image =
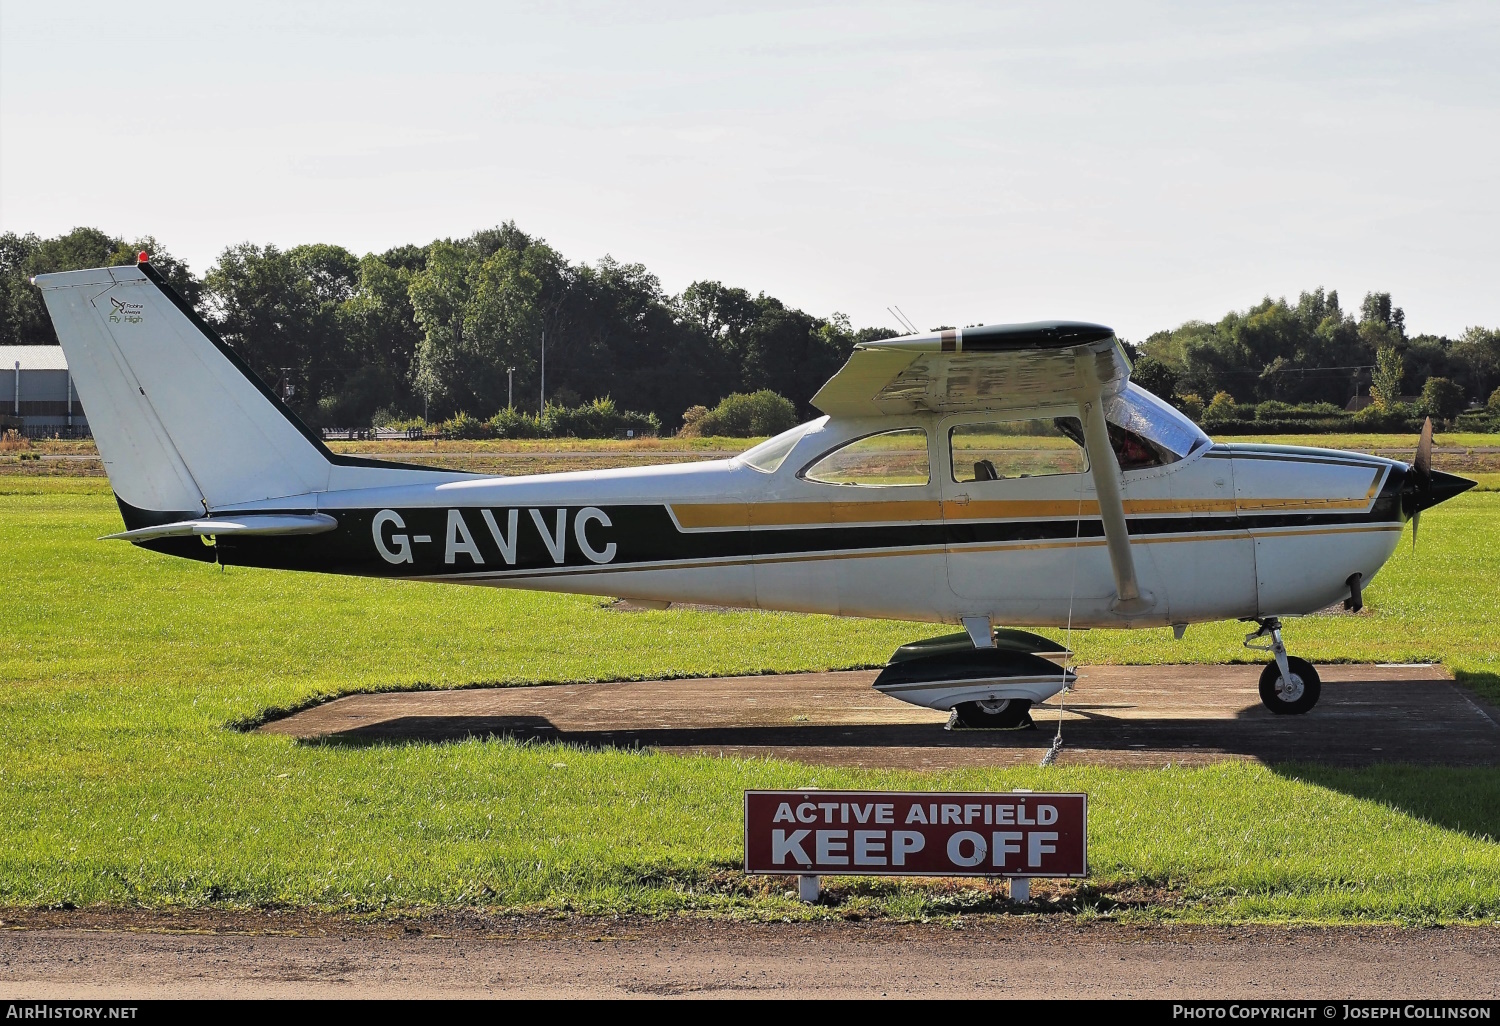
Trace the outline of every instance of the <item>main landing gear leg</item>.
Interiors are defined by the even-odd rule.
[[[1298,714],[1307,712],[1316,704],[1320,695],[1320,678],[1310,663],[1299,658],[1288,656],[1283,642],[1279,617],[1270,617],[1256,621],[1259,628],[1245,637],[1244,647],[1273,653],[1274,661],[1265,667],[1260,677],[1259,692],[1263,703],[1273,714]],[[1270,637],[1270,644],[1254,644],[1257,639]]]

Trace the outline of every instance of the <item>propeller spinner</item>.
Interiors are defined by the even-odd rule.
[[[1412,542],[1415,550],[1421,512],[1475,486],[1476,482],[1432,469],[1433,428],[1430,416],[1424,421],[1410,471],[1402,488],[1402,507],[1413,523]]]

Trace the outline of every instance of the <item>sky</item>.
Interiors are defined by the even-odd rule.
[[[1105,322],[1127,339],[1320,286],[1338,289],[1347,309],[1369,291],[1391,291],[1414,331],[1456,335],[1472,324],[1500,327],[1500,5],[1492,2],[1028,3],[508,3],[18,3],[0,0],[0,230],[52,235],[86,224],[129,238],[149,234],[201,275],[228,244],[339,243],[358,253],[456,236],[511,219],[573,260],[643,262],[671,293],[704,278],[770,294],[819,316],[842,311],[857,325],[897,325],[885,308],[897,305],[921,327],[1060,318]]]

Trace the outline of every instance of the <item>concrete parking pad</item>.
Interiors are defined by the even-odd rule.
[[[1059,714],[1057,699],[1033,710],[1039,729],[1030,731],[945,730],[946,714],[907,705],[871,690],[875,671],[844,672],[391,693],[349,696],[264,725],[260,730],[310,741],[362,744],[500,737],[557,741],[585,747],[645,747],[669,753],[789,759],[814,764],[927,769],[1035,764],[1051,744]],[[1434,666],[1331,665],[1318,667],[1324,683],[1320,705],[1304,716],[1275,716],[1261,706],[1256,689],[1260,666],[1083,667],[1078,685],[1061,706],[1063,747],[1058,763],[1130,766],[1199,765],[1228,760],[1356,765],[1394,762],[1433,765],[1500,765],[1500,715]]]

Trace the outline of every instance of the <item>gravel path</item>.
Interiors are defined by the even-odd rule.
[[[1500,928],[1416,928],[1137,927],[998,917],[958,924],[755,924],[693,920],[642,921],[573,919],[365,924],[302,917],[200,916],[112,925],[96,912],[75,927],[11,928],[0,932],[0,996],[12,999],[101,999],[181,997],[615,997],[648,996],[735,997],[1128,997],[1241,999],[1272,998],[1500,998]]]

